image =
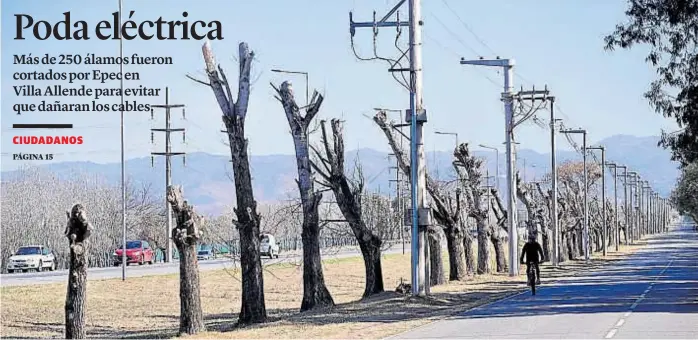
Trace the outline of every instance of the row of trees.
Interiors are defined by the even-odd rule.
[[[353,176],[346,171],[352,168],[344,163],[345,156],[342,121],[336,120],[314,122],[325,98],[315,90],[309,104],[302,108],[297,105],[291,83],[287,81],[278,86],[272,84],[289,125],[296,156],[301,216],[301,236],[303,244],[303,296],[300,311],[333,305],[334,301],[325,283],[319,246],[319,238],[324,224],[319,214],[323,195],[329,192],[361,250],[366,271],[364,297],[384,291],[381,262],[381,245],[384,241],[372,223],[389,223],[366,215],[365,193],[361,176]],[[428,234],[431,270],[431,285],[447,281],[440,255],[444,238],[450,264],[448,280],[464,280],[473,275],[507,271],[507,261],[504,250],[507,243],[518,240],[507,240],[506,213],[495,189],[483,187],[480,161],[471,154],[466,143],[454,149],[453,164],[458,180],[444,183],[427,176],[427,189],[437,225],[430,228]],[[236,203],[234,224],[239,233],[243,279],[240,324],[263,323],[267,317],[264,297],[263,274],[259,253],[260,214],[253,193],[247,149],[248,141],[244,130],[250,91],[250,73],[254,54],[244,42],[239,45],[239,66],[237,98],[233,98],[231,86],[224,71],[217,63],[207,42],[202,48],[209,81],[194,80],[211,88],[223,114],[222,118],[228,132],[236,193]],[[559,213],[565,259],[574,259],[582,250],[582,166],[578,163],[567,163],[560,168]],[[546,253],[550,254],[550,192],[543,183],[523,183],[518,180],[517,195],[528,211],[526,225],[530,233],[541,234]],[[378,112],[374,118],[377,127],[384,133],[388,143],[398,160],[400,171],[410,174],[408,153],[397,143],[395,123],[387,120],[386,112]],[[601,213],[612,217],[615,213],[608,202],[601,203],[597,199],[591,203],[590,224],[591,238],[597,249],[614,237],[611,232],[604,240],[601,230]],[[589,172],[589,194],[596,198],[600,168],[591,166]],[[311,144],[311,132],[318,130],[321,135],[319,145]],[[472,221],[476,226],[476,238],[469,232]],[[494,249],[495,267],[490,266],[491,250]]]

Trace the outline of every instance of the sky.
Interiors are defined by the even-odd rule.
[[[458,64],[461,57],[469,59],[501,57],[516,59],[514,87],[527,89],[547,87],[556,98],[557,113],[566,126],[587,128],[591,143],[613,135],[622,134],[641,136],[658,135],[662,129],[674,130],[676,124],[653,111],[642,96],[655,73],[644,61],[643,49],[609,52],[603,50],[603,37],[624,20],[625,0],[553,0],[519,1],[423,0],[423,39],[424,103],[428,113],[424,140],[427,151],[452,149],[453,136],[434,134],[438,131],[457,133],[460,142],[501,146],[504,140],[504,115],[500,97],[504,77],[498,70]],[[406,110],[409,106],[409,92],[392,78],[384,61],[359,61],[350,47],[349,12],[354,12],[354,21],[371,21],[374,9],[381,18],[398,0],[333,0],[257,1],[225,0],[189,1],[149,1],[123,0],[124,12],[135,10],[134,20],[183,20],[182,11],[189,12],[188,20],[221,21],[224,39],[210,42],[217,59],[236,86],[238,43],[247,42],[254,53],[252,94],[246,123],[251,155],[292,154],[293,146],[286,118],[270,84],[291,80],[299,103],[305,102],[305,77],[271,72],[272,68],[308,72],[310,87],[325,95],[319,119],[344,118],[346,149],[365,148],[388,151],[385,137],[370,119],[376,107]],[[11,160],[14,152],[54,153],[54,161],[118,162],[120,158],[120,112],[30,112],[16,115],[12,105],[55,98],[21,98],[16,96],[12,86],[30,83],[12,80],[14,72],[35,70],[86,71],[98,70],[118,72],[119,66],[13,65],[14,54],[67,54],[119,56],[119,40],[100,41],[94,37],[94,26],[118,10],[118,1],[54,0],[39,1],[3,0],[2,5],[1,82],[2,170],[9,170],[23,163]],[[186,144],[180,134],[173,133],[172,151],[227,154],[220,111],[211,89],[187,79],[187,75],[205,79],[201,40],[158,41],[124,40],[124,55],[173,57],[173,65],[124,65],[124,72],[139,72],[141,81],[126,81],[124,87],[169,88],[171,103],[186,105],[186,119],[178,108],[172,111],[172,127],[186,128]],[[26,40],[13,40],[16,30],[15,14],[25,14],[54,23],[62,19],[65,11],[70,11],[71,21],[87,20],[92,39],[85,41],[37,40],[27,32]],[[152,144],[150,128],[164,128],[164,111],[156,109],[153,121],[149,112],[125,112],[125,159],[143,157],[164,149],[164,133],[156,132]],[[36,147],[12,145],[12,123],[73,123],[75,128],[67,133],[84,136],[84,144]],[[546,153],[549,149],[549,131],[534,124],[524,124],[515,130],[519,147]],[[381,28],[377,37],[378,56],[394,58],[400,55],[394,44],[396,28]],[[353,44],[360,57],[373,57],[372,29],[357,29]],[[140,103],[165,104],[164,94],[160,97],[126,98]],[[118,80],[105,83],[83,82],[94,88],[119,88]],[[62,98],[64,103],[89,103],[90,99]],[[401,46],[406,46],[407,28],[401,34]],[[407,19],[407,6],[402,6],[400,18]],[[570,149],[561,137],[558,148]],[[117,96],[99,103],[119,102]],[[36,84],[44,87],[55,83],[43,81]],[[548,111],[538,114],[547,121]],[[46,131],[47,136],[63,132]]]

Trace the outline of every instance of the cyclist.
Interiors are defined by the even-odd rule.
[[[536,284],[540,286],[540,273],[539,264],[542,260],[544,256],[543,251],[541,245],[537,242],[535,233],[530,233],[528,238],[528,242],[524,245],[521,252],[520,263],[527,265],[527,273],[531,265],[534,265],[536,270]],[[524,255],[526,258],[526,262],[524,262]]]

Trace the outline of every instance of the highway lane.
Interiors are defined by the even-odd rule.
[[[53,272],[38,272],[7,274],[0,275],[0,286],[4,287],[67,282],[68,270],[60,270]],[[173,262],[171,263],[162,263],[150,265],[130,265],[126,267],[126,277],[140,277],[145,276],[175,274],[179,272],[179,262]],[[96,280],[117,278],[121,278],[122,274],[122,267],[88,268],[88,280]],[[224,257],[224,259],[216,259],[199,261],[199,267],[200,271],[212,270],[217,270],[239,266],[239,262]],[[323,259],[335,259],[360,256],[360,252],[357,247],[347,249],[322,249]],[[301,255],[298,253],[289,253],[285,254],[280,254],[279,259],[262,258],[263,265],[268,265],[286,262],[297,262],[301,260]],[[402,253],[402,245],[392,245],[382,253],[385,254]],[[405,251],[409,252],[409,248]]]
[[[670,233],[648,237],[649,246],[641,250],[615,265],[603,268],[597,271],[553,283],[543,277],[543,284],[533,297],[529,290],[509,298],[394,336],[393,339],[466,338],[525,339],[563,338],[606,339],[698,339],[698,234],[690,225],[675,226]]]

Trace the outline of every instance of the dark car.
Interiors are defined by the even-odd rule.
[[[137,241],[126,241],[126,250],[127,264],[136,263],[142,265],[146,263],[151,264],[155,261],[155,253],[147,241],[135,240]],[[122,264],[123,246],[119,246],[115,251],[113,255],[114,259],[114,266],[118,266]]]

